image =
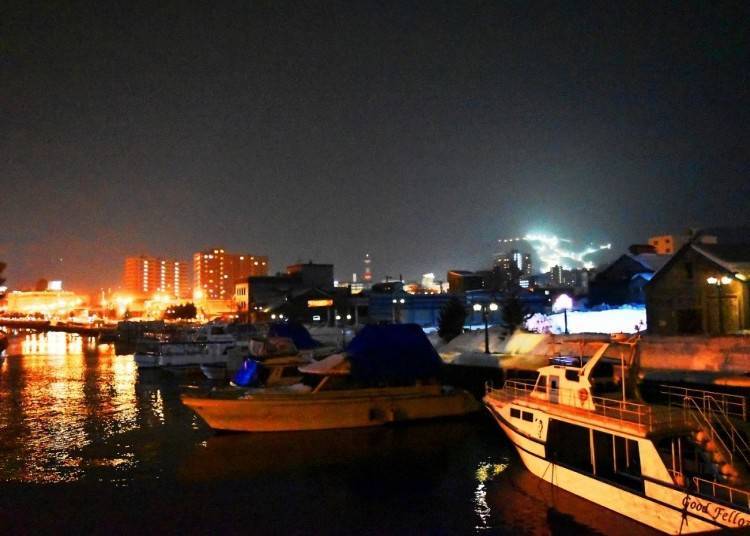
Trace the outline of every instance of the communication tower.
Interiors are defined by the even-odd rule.
[[[365,285],[368,289],[372,282],[371,261],[370,253],[366,253],[364,260],[364,273],[362,278]]]

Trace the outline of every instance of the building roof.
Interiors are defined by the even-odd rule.
[[[641,273],[653,274],[663,267],[669,260],[673,256],[651,253],[644,253],[636,255],[627,253],[620,256],[597,274],[593,280],[599,282],[612,279],[612,273],[619,274],[620,280],[624,277],[629,279]],[[626,270],[624,276],[622,270]]]
[[[668,262],[672,255],[657,254],[655,253],[641,253],[643,254],[635,255],[629,254],[627,255],[640,264],[648,271],[655,272],[659,270]]]
[[[686,251],[692,250],[707,259],[719,269],[733,275],[740,274],[746,278],[750,279],[750,243],[739,243],[735,244],[725,243],[720,244],[716,243],[698,243],[692,242],[685,245],[676,252],[662,268],[657,271],[651,281],[652,282],[657,279],[678,259],[684,255]]]
[[[690,244],[694,250],[703,255],[729,272],[747,274],[750,272],[750,243],[742,244],[728,244],[724,243],[716,244],[694,244]]]
[[[715,238],[715,243],[725,245],[731,244],[736,245],[746,245],[750,244],[750,227],[714,227],[701,229],[696,232],[692,242],[695,243],[705,243]]]

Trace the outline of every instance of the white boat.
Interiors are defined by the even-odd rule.
[[[290,338],[280,337],[268,337],[266,338],[254,338],[248,341],[237,341],[236,345],[228,350],[226,362],[213,363],[200,365],[201,370],[208,379],[215,380],[232,379],[247,359],[252,359],[258,367],[257,376],[257,382],[261,385],[270,386],[295,383],[300,380],[302,375],[297,368],[314,360],[310,352],[300,352]]]
[[[382,353],[383,347],[373,352],[358,353],[354,341],[349,350],[353,354],[336,354],[299,368],[306,375],[303,382],[287,386],[241,390],[236,388],[215,390],[200,394],[184,393],[181,400],[202,417],[215,430],[259,432],[313,430],[375,426],[391,422],[461,415],[477,410],[479,406],[476,400],[467,392],[438,384],[425,378],[440,368],[440,359],[418,326],[400,325],[396,326],[367,326],[358,336],[377,340],[383,330],[395,331],[408,344],[405,352]],[[360,367],[364,374],[354,374],[353,367]],[[390,372],[391,382],[386,382]],[[422,340],[413,343],[421,335]]]
[[[565,360],[540,368],[536,382],[506,381],[502,389],[489,389],[484,399],[485,405],[514,445],[527,470],[553,485],[667,533],[684,534],[728,528],[750,528],[750,491],[747,478],[750,461],[750,447],[735,418],[747,419],[745,397],[682,388],[663,386],[662,394],[669,404],[659,405],[647,404],[640,400],[633,378],[637,369],[637,346],[634,341],[602,343],[592,357],[571,367]]]
[[[189,340],[183,340],[179,338],[162,338],[157,336],[141,339],[136,345],[134,359],[138,368],[164,368],[175,369],[195,367],[205,364],[226,363],[229,350],[235,346],[235,338],[227,332],[225,326],[210,324],[199,329],[196,335]]]

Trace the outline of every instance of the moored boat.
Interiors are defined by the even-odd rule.
[[[138,368],[162,368],[172,370],[194,367],[198,367],[203,364],[209,364],[226,363],[229,350],[235,346],[235,338],[226,331],[225,325],[208,325],[200,328],[194,336],[189,337],[172,334],[168,336],[157,334],[138,340],[134,355],[134,359]]]
[[[667,404],[647,404],[640,398],[634,378],[637,371],[637,345],[634,340],[603,344],[591,357],[574,366],[563,360],[541,368],[536,382],[506,381],[502,389],[489,389],[484,399],[485,405],[516,448],[523,463],[532,473],[558,487],[667,533],[682,534],[721,529],[750,527],[750,490],[747,485],[750,448],[740,420],[748,417],[745,397],[667,386],[661,389]]]
[[[440,368],[440,359],[419,327],[414,325],[368,326],[350,343],[346,353],[336,354],[299,368],[305,376],[302,382],[287,386],[252,389],[216,389],[202,394],[184,393],[181,399],[216,430],[267,432],[273,431],[312,430],[374,426],[390,422],[463,415],[478,409],[478,402],[468,392],[441,385],[433,380]]]
[[[310,353],[301,353],[290,338],[280,337],[267,337],[265,338],[254,338],[249,341],[240,341],[233,347],[228,350],[226,362],[202,364],[200,369],[208,379],[217,380],[233,379],[233,383],[239,381],[236,377],[238,371],[252,362],[254,372],[253,377],[246,377],[247,383],[243,383],[239,386],[248,386],[249,382],[254,379],[257,384],[265,386],[270,386],[295,383],[301,379],[302,375],[297,368],[312,361]]]

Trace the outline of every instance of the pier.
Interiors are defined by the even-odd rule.
[[[114,333],[116,330],[116,325],[88,325],[72,322],[53,322],[46,320],[12,319],[0,318],[0,327],[23,330],[32,330],[40,332],[49,332],[54,331],[59,332],[74,333],[85,336],[94,336],[98,337],[104,334]]]

